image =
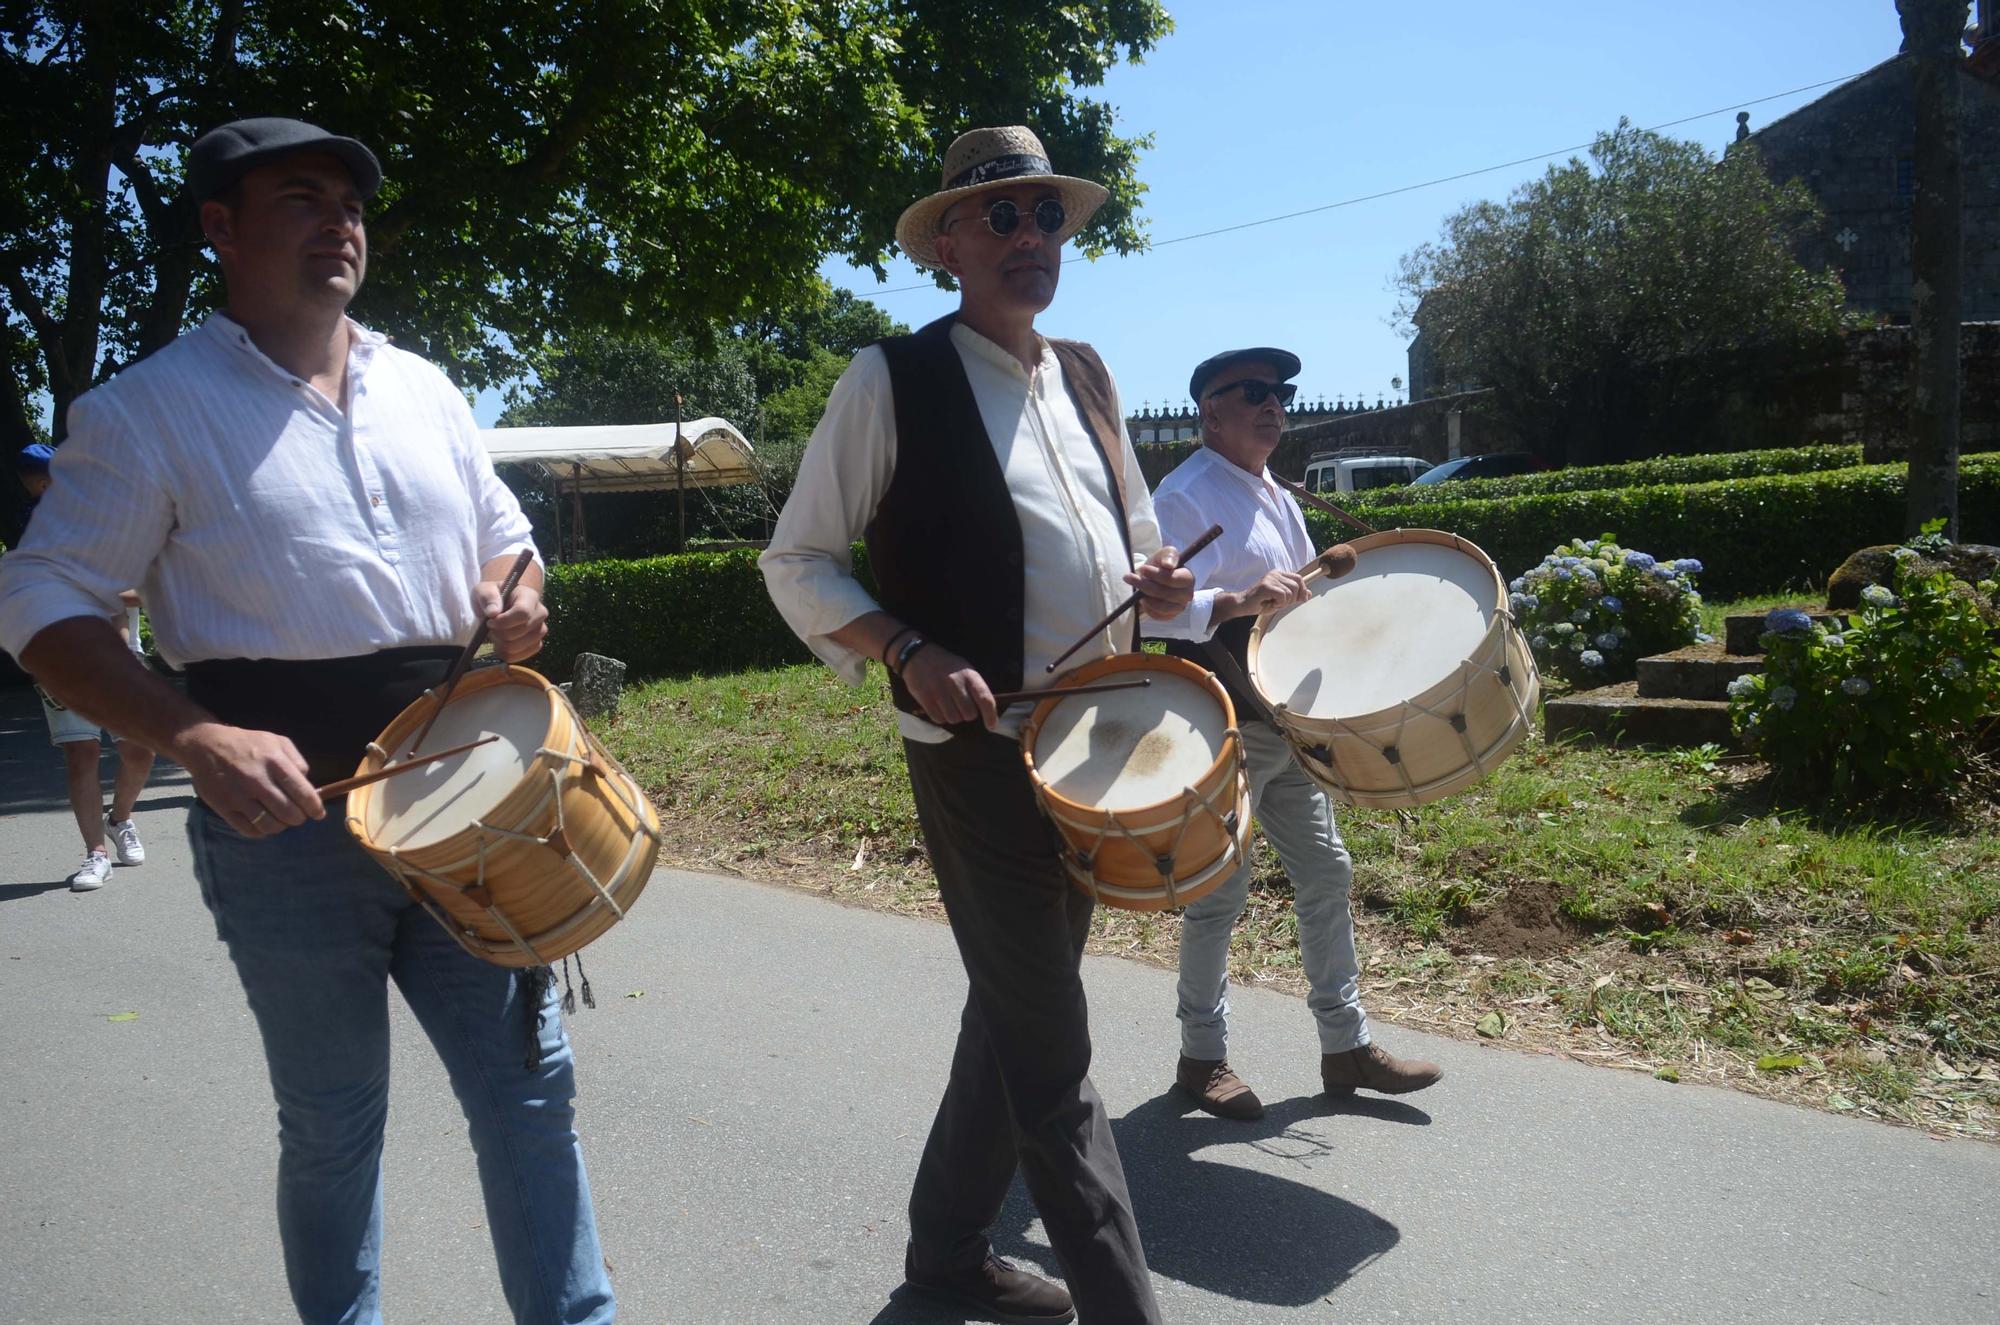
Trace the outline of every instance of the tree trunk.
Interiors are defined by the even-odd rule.
[[[1912,333],[1914,381],[1907,483],[1907,533],[1915,535],[1926,521],[1943,518],[1947,538],[1958,536],[1957,472],[1960,441],[1960,332],[1962,297],[1961,37],[1968,17],[1966,0],[1897,0],[1907,50],[1915,62],[1915,189],[1912,211]]]

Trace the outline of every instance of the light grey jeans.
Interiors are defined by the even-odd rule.
[[[1293,885],[1302,963],[1311,989],[1306,1003],[1317,1024],[1323,1053],[1343,1052],[1370,1042],[1365,1016],[1358,998],[1358,969],[1350,904],[1352,861],[1337,832],[1328,798],[1302,771],[1283,738],[1264,722],[1244,720],[1240,723],[1249,777],[1252,810],[1264,834],[1278,854]],[[1183,917],[1177,996],[1184,1055],[1212,1061],[1226,1057],[1228,998],[1228,957],[1231,931],[1245,904],[1252,870],[1247,862],[1219,888],[1188,907]]]

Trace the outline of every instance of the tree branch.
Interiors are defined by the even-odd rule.
[[[4,288],[15,308],[28,322],[35,334],[45,359],[52,367],[61,362],[61,329],[36,297],[27,282],[25,270],[12,254],[0,250],[0,288]]]

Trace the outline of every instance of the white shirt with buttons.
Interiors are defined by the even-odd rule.
[[[949,331],[1005,479],[1022,532],[1024,601],[1024,688],[1042,688],[1056,680],[1043,669],[1054,658],[1131,593],[1122,577],[1161,546],[1151,501],[1130,440],[1120,438],[1131,554],[1128,560],[1104,466],[1063,381],[1060,363],[1046,341],[1032,375],[1008,351],[959,322]],[[830,634],[878,607],[852,573],[850,551],[890,487],[897,445],[892,387],[885,355],[873,345],[857,354],[837,384],[806,451],[796,483],[760,564],[770,593],[785,620],[820,658],[851,684],[860,683],[867,659],[833,640]],[[1128,615],[1064,663],[1064,671],[1129,647],[1133,622]],[[898,710],[901,734],[921,742],[946,740],[945,730]],[[983,597],[983,580],[1012,568],[981,564],[966,567],[965,593]],[[1012,735],[1033,709],[1027,703],[1003,709],[999,731]]]
[[[1215,632],[1214,607],[1219,593],[1252,587],[1270,570],[1300,570],[1309,566],[1317,554],[1296,500],[1273,480],[1267,468],[1253,475],[1206,446],[1192,453],[1163,480],[1153,499],[1164,540],[1183,548],[1212,524],[1223,525],[1223,535],[1187,563],[1199,586],[1189,606],[1173,619],[1144,621],[1145,635],[1157,639],[1207,640]]]
[[[529,521],[492,467],[464,398],[439,369],[352,322],[345,410],[261,353],[240,326],[221,314],[74,401],[45,495],[21,547],[0,558],[0,647],[16,655],[42,628],[69,617],[115,613],[120,589],[139,584],[160,652],[175,665],[215,658],[326,659],[412,645],[447,645],[468,639],[478,623],[471,591],[485,562],[531,545]]]

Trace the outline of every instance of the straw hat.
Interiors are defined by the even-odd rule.
[[[1108,190],[1093,182],[1054,173],[1041,140],[1024,125],[974,129],[959,136],[945,153],[940,191],[919,200],[903,212],[896,226],[897,243],[918,267],[941,267],[934,245],[942,216],[957,200],[995,186],[1025,181],[1045,181],[1061,201],[1067,215],[1063,229],[1051,238],[1060,243],[1073,236],[1108,197]]]

